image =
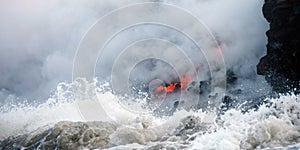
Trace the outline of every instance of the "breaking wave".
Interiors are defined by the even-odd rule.
[[[107,112],[109,117],[100,115],[96,121],[101,121],[111,125],[88,125],[91,127],[107,130],[108,141],[103,147],[96,141],[93,145],[97,145],[101,148],[119,149],[122,148],[139,148],[156,149],[160,148],[213,149],[242,149],[293,148],[297,149],[300,148],[300,105],[299,96],[291,95],[283,95],[278,98],[265,98],[269,103],[261,105],[258,110],[250,110],[245,113],[238,109],[233,108],[223,113],[217,114],[210,112],[178,110],[172,115],[167,117],[159,117],[150,113],[135,113],[118,108],[118,102],[125,97],[116,96],[110,89],[108,83],[93,83],[87,84],[82,80],[71,84],[63,83],[58,84],[56,92],[45,103],[34,106],[31,104],[16,104],[18,105],[7,104],[1,107],[0,120],[0,138],[3,139],[10,136],[15,136],[25,134],[34,134],[45,131],[63,124],[67,121],[78,122],[89,124],[91,120],[87,119],[78,108],[78,102],[93,110],[93,98],[100,99],[102,106],[105,107],[104,111],[109,110],[119,110]],[[98,148],[90,145],[82,143],[79,147],[86,148]],[[91,96],[90,89],[97,87],[96,94]],[[38,145],[42,145],[46,141],[40,140]],[[143,108],[141,104],[137,104],[137,108]],[[80,139],[84,138],[84,134],[77,137]],[[105,126],[111,126],[111,128],[105,128]]]

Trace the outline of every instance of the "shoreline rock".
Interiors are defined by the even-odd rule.
[[[257,65],[257,73],[260,75],[264,75],[268,83],[272,86],[274,91],[281,93],[291,92],[298,94],[300,93],[300,33],[300,1],[296,0],[265,0],[265,3],[263,7],[263,14],[268,22],[270,23],[270,29],[266,33],[268,39],[267,50],[267,54],[261,58],[259,63]]]

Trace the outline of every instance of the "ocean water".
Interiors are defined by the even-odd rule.
[[[258,110],[251,110],[246,113],[242,113],[238,108],[234,108],[222,113],[217,113],[199,110],[193,111],[189,111],[182,109],[176,110],[173,115],[169,116],[160,117],[151,113],[148,109],[143,107],[146,101],[141,100],[130,105],[135,111],[128,110],[119,103],[127,98],[114,95],[112,91],[107,88],[108,84],[98,84],[93,83],[84,85],[76,83],[69,84],[62,83],[57,86],[56,92],[45,103],[36,105],[28,104],[22,104],[6,105],[1,107],[0,118],[0,139],[10,136],[14,136],[34,132],[51,128],[57,123],[61,121],[79,121],[86,122],[94,120],[99,121],[110,122],[116,124],[117,128],[110,136],[110,144],[109,149],[169,149],[226,149],[230,150],[239,149],[300,149],[300,97],[295,95],[283,95],[278,98],[266,98],[271,103],[260,106]],[[101,104],[106,115],[100,113],[92,114],[84,113],[83,106],[92,109],[97,109],[94,104],[96,100]],[[90,89],[96,89],[96,95],[91,96]]]

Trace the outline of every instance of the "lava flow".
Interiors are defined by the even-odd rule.
[[[186,88],[188,84],[192,79],[189,75],[185,75],[181,78],[180,82],[176,82],[172,83],[169,84],[164,86],[162,85],[154,89],[154,92],[159,94],[170,93],[174,91],[179,88],[181,89],[185,89]]]

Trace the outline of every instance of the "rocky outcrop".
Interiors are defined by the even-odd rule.
[[[257,66],[257,73],[260,75],[264,75],[266,79],[272,86],[274,90],[278,92],[283,93],[291,91],[291,92],[300,93],[300,39],[300,0],[265,0],[265,3],[263,7],[263,13],[266,19],[270,24],[270,28],[266,33],[268,38],[267,51],[267,55],[262,58]]]
[[[124,149],[129,149],[125,146],[131,144],[140,145],[141,149],[166,149],[171,148],[180,149],[184,148],[182,144],[184,140],[193,141],[198,134],[192,135],[197,132],[203,134],[209,132],[213,132],[216,130],[213,122],[202,122],[199,117],[192,116],[188,116],[183,118],[176,123],[174,121],[170,122],[172,124],[166,124],[149,129],[145,122],[135,121],[131,124],[127,125],[121,125],[113,123],[100,121],[84,122],[77,122],[63,121],[56,124],[53,127],[45,129],[42,128],[26,134],[13,136],[8,137],[0,141],[0,150],[5,149],[22,149],[26,150],[41,149],[49,150],[56,149],[62,150],[77,149],[103,149],[107,148]],[[174,145],[170,145],[170,142],[175,142]]]
[[[134,143],[144,145],[150,142],[159,141],[163,137],[168,137],[168,133],[169,133],[174,129],[172,128],[168,129],[159,127],[155,128],[148,128],[147,121],[142,121],[135,120],[132,124],[126,125],[122,125],[114,123],[108,122],[97,121],[87,122],[77,122],[63,121],[56,124],[52,127],[48,129],[41,128],[29,133],[21,135],[11,136],[4,139],[0,141],[0,150],[5,149],[22,149],[26,150],[41,149],[50,150],[57,149],[61,150],[78,149],[101,149],[121,146]],[[181,130],[183,131],[185,128]]]
[[[65,122],[60,122],[56,124],[53,128],[43,131],[36,131],[36,133],[32,133],[13,137],[9,137],[1,141],[0,142],[0,148],[7,149],[63,149],[70,149],[87,148],[91,149],[100,148],[107,148],[109,145],[109,137],[116,129],[116,125],[110,123],[104,122],[85,122],[87,123],[79,122],[73,122],[63,121]]]

